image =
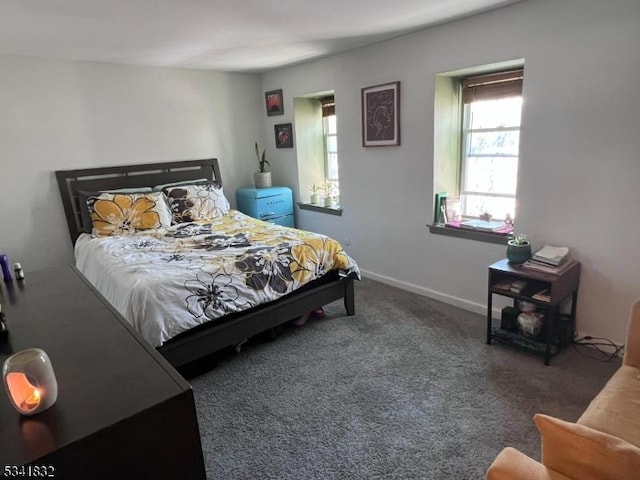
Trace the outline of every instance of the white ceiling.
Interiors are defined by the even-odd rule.
[[[0,54],[26,55],[52,58],[235,71],[260,72],[367,45],[430,25],[488,10],[521,0],[283,0],[276,1],[257,0],[0,0]]]

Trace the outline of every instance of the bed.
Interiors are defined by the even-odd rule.
[[[332,301],[343,299],[347,315],[355,315],[354,280],[359,278],[358,267],[337,242],[325,236],[262,222],[227,207],[213,218],[179,217],[180,223],[175,223],[178,201],[175,192],[184,195],[184,189],[203,191],[205,185],[223,195],[217,159],[204,159],[59,171],[55,171],[78,268],[104,297],[176,368],[291,320]],[[128,192],[152,191],[153,187],[170,197],[170,220],[160,220],[161,227],[129,232],[125,235],[97,235],[102,227],[98,213],[123,198],[137,199],[138,194]],[[154,192],[139,197],[153,198]]]

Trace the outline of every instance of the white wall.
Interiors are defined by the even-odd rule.
[[[23,57],[0,56],[0,252],[7,253],[11,262],[21,261],[26,271],[73,262],[72,248],[54,175],[55,170],[120,164],[153,162],[215,157],[219,159],[225,191],[235,205],[234,191],[239,186],[252,183],[252,173],[257,170],[254,149],[255,139],[264,144],[263,129],[264,115],[259,76],[178,69],[152,68],[83,62],[57,61]]]
[[[486,303],[487,266],[505,255],[505,247],[429,234],[426,224],[431,221],[433,196],[433,105],[434,75],[442,72],[520,58],[526,59],[519,182],[518,231],[529,233],[536,248],[544,244],[567,245],[583,266],[578,306],[578,329],[622,343],[632,301],[640,296],[640,263],[636,258],[640,224],[636,220],[640,197],[640,160],[638,136],[640,129],[640,100],[637,83],[640,73],[640,3],[636,0],[531,0],[480,15],[442,25],[383,43],[263,75],[262,90],[284,88],[285,115],[267,118],[265,136],[273,133],[273,124],[292,121],[293,97],[334,88],[338,119],[342,218],[309,211],[297,211],[298,224],[303,228],[322,231],[350,244],[348,249],[365,271],[378,278],[482,312]],[[364,149],[361,145],[360,88],[396,80],[401,81],[402,146]],[[278,151],[273,160],[274,179],[283,184],[297,185],[295,149]]]

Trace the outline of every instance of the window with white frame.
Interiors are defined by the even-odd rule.
[[[337,139],[337,118],[335,112],[335,101],[333,96],[321,98],[322,108],[324,143],[325,163],[325,183],[329,185],[335,198],[339,198],[338,152]]]
[[[338,153],[338,139],[336,107],[333,91],[326,91],[294,98],[294,118],[296,135],[295,144],[298,166],[299,208],[316,210],[320,207],[326,207],[326,212],[341,216]]]
[[[522,99],[523,69],[469,77],[461,79],[462,116],[460,172],[459,192],[463,217],[502,219],[510,218],[515,220],[516,194],[519,154],[520,126]]]

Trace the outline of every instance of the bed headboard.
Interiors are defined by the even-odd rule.
[[[206,178],[222,183],[217,159],[208,159],[127,165],[71,170],[61,170],[55,172],[72,242],[73,244],[84,230],[80,208],[78,191],[90,191],[88,192],[126,188],[151,187],[168,183]]]

